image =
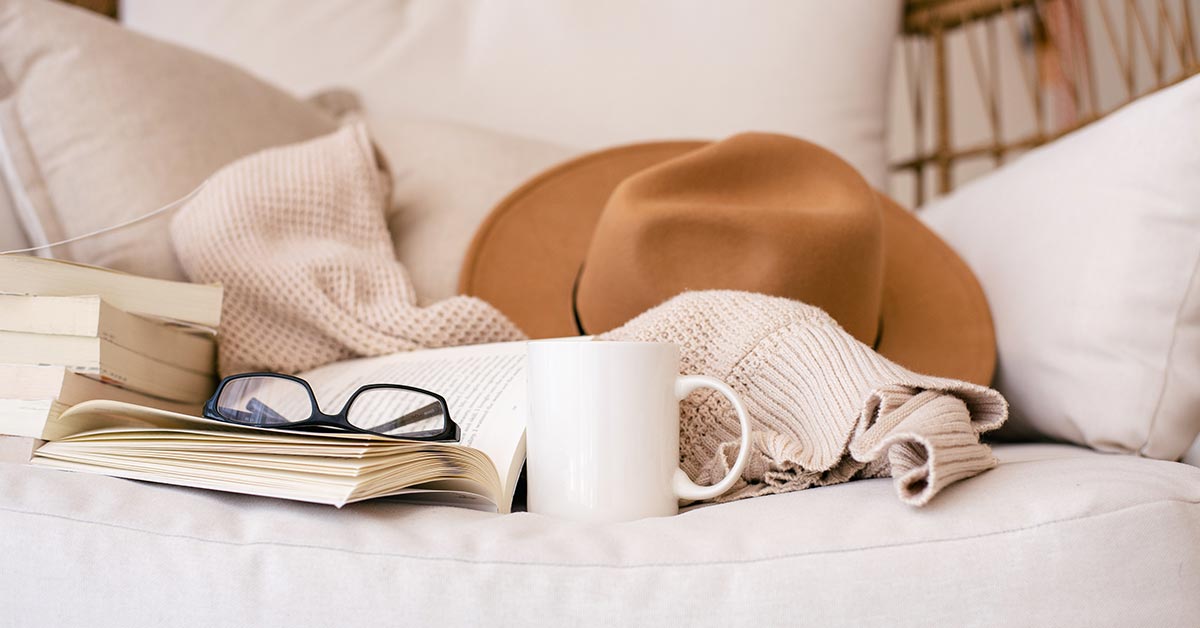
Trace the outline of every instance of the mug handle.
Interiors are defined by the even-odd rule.
[[[701,486],[692,481],[680,467],[674,473],[672,485],[675,494],[679,499],[694,500],[713,499],[727,492],[741,474],[748,460],[750,443],[750,428],[748,418],[740,397],[727,385],[718,379],[701,375],[689,375],[676,378],[675,395],[680,402],[690,393],[701,388],[711,388],[716,390],[729,400],[738,416],[741,433],[741,440],[738,455],[732,467],[724,478],[719,482],[710,486]]]

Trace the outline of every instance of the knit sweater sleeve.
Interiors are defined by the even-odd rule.
[[[525,339],[524,335],[500,312],[477,298],[458,296],[421,308],[405,267],[397,261],[384,216],[390,181],[361,123],[354,123],[334,133],[305,142],[265,150],[229,164],[212,177],[201,192],[173,217],[171,234],[179,260],[192,282],[222,282],[225,292],[218,366],[222,375],[255,370],[297,372],[339,360],[427,348]]]
[[[978,436],[1001,425],[1007,415],[1007,403],[996,391],[969,383],[920,375],[895,364],[853,338],[820,309],[791,300],[741,292],[709,291],[682,294],[602,337],[673,342],[681,347],[683,373],[710,375],[724,380],[741,396],[751,416],[753,455],[737,486],[717,501],[795,490],[891,473],[902,501],[923,506],[946,485],[993,467],[996,461]],[[737,446],[737,421],[724,398],[704,392],[685,399],[681,417],[681,461],[685,469],[707,483],[721,478],[731,465]]]

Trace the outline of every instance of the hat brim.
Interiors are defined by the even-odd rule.
[[[458,291],[489,301],[532,338],[577,336],[573,298],[577,275],[587,253],[592,233],[612,191],[626,178],[646,168],[705,146],[708,142],[680,141],[636,144],[594,152],[556,166],[524,184],[499,203],[480,226],[465,256]],[[885,195],[877,192],[882,207],[885,250],[885,267],[880,332],[875,348],[880,354],[916,372],[988,385],[995,367],[995,340],[990,313],[981,287],[962,259],[931,230]]]

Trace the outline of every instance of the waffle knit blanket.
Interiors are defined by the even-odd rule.
[[[222,375],[255,370],[295,373],[338,360],[426,348],[524,339],[523,334],[497,310],[473,297],[457,297],[420,308],[404,267],[396,261],[384,217],[390,179],[361,124],[348,124],[336,133],[299,144],[266,150],[224,167],[175,217],[170,230],[180,261],[192,281],[224,283],[226,294],[219,356]],[[1007,416],[1007,403],[996,391],[964,382],[923,376],[896,365],[851,337],[820,309],[790,300],[743,292],[711,291],[682,294],[597,339],[672,341],[682,349],[684,374],[706,374],[727,381],[744,399],[754,429],[752,457],[736,487],[717,502],[838,483],[857,478],[893,476],[901,501],[922,506],[946,486],[992,467],[996,462],[979,435],[1000,425]],[[682,403],[680,446],[682,467],[704,484],[724,476],[737,452],[738,422],[723,397],[699,390]]]

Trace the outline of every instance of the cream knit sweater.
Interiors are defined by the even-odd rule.
[[[227,166],[173,219],[171,233],[181,264],[193,281],[224,283],[226,292],[219,352],[221,374],[260,370],[295,372],[343,359],[442,346],[524,339],[522,333],[498,311],[476,298],[458,297],[420,308],[404,267],[396,261],[384,219],[389,179],[362,126],[354,123],[327,137],[258,153]],[[855,340],[820,309],[784,299],[743,292],[689,292],[650,310],[602,338],[668,341],[681,346],[684,372],[711,375],[726,381],[744,398],[753,426],[753,455],[737,487],[718,502],[891,474],[902,500],[920,506],[948,484],[988,469],[996,463],[978,435],[1001,424],[1008,406],[996,391],[966,383],[923,376],[903,369]],[[737,451],[737,421],[723,397],[699,391],[682,404],[681,457],[684,468],[704,483],[722,478]]]
[[[293,373],[348,358],[454,345],[520,340],[526,337],[498,311],[476,298],[458,297],[420,308],[404,265],[396,261],[383,211],[391,182],[361,123],[349,125],[330,135],[294,145],[269,149],[237,161],[215,174],[201,192],[178,212],[171,224],[172,239],[182,267],[193,282],[222,282],[225,292],[219,350],[219,369],[222,375],[259,370]]]
[[[736,487],[717,502],[843,482],[858,477],[893,476],[902,501],[921,506],[945,486],[994,466],[995,460],[978,435],[998,427],[1007,418],[1007,403],[997,391],[965,382],[918,375],[890,361],[847,334],[824,310],[791,300],[743,292],[709,291],[686,293],[648,311],[601,339],[673,342],[681,348],[683,374],[705,374],[726,381],[744,400],[754,431],[751,459]],[[719,482],[737,456],[738,421],[725,397],[702,389],[684,401],[681,419],[680,449],[683,467],[702,484]]]

